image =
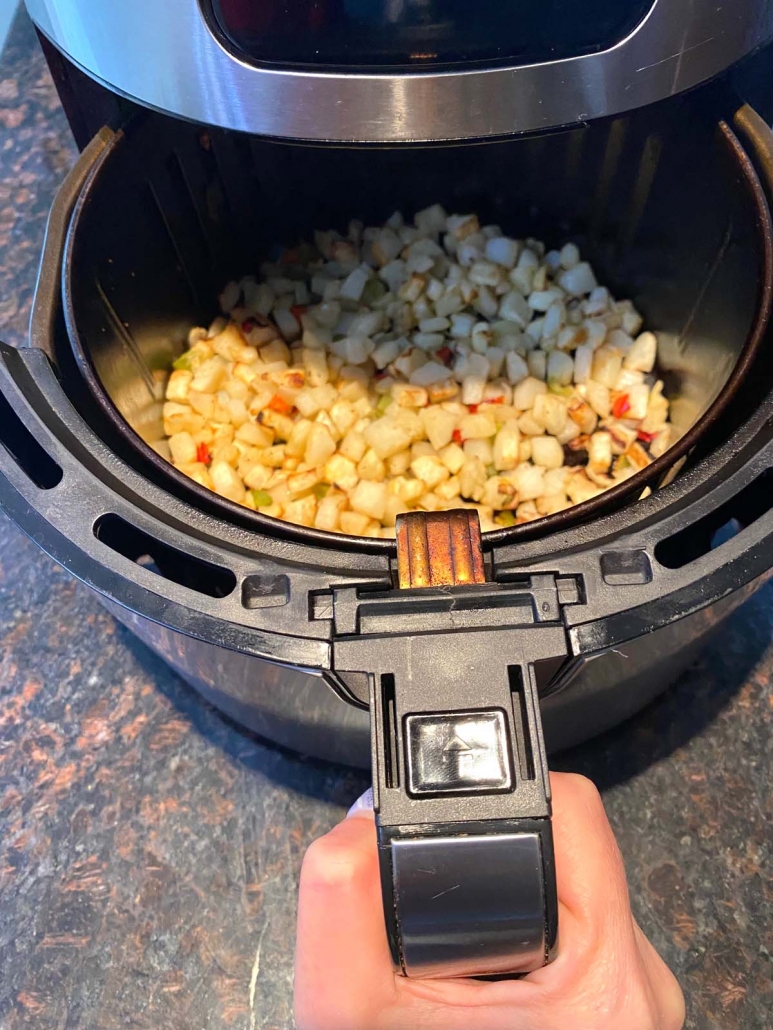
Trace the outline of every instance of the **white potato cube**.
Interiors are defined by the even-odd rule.
[[[384,517],[387,498],[387,486],[384,482],[360,481],[350,494],[349,499],[352,509],[373,519],[380,521]]]
[[[401,424],[395,418],[385,417],[374,422],[365,430],[364,435],[367,444],[383,459],[389,458],[393,455],[410,447],[413,439],[411,431]]]
[[[563,465],[564,459],[563,448],[553,436],[536,436],[532,440],[532,460],[535,465],[548,469],[558,469]]]
[[[648,373],[653,370],[657,354],[657,339],[652,332],[644,332],[636,338],[631,348],[625,356],[623,363],[627,369]]]
[[[528,365],[521,355],[513,351],[506,353],[505,363],[506,373],[508,381],[515,386],[517,384],[526,379],[529,374]]]
[[[596,278],[590,265],[586,262],[581,262],[563,271],[558,278],[558,283],[569,295],[579,297],[590,293],[598,286]]]
[[[539,466],[526,462],[519,465],[508,477],[514,485],[518,493],[520,503],[535,499],[544,494],[544,470]],[[535,441],[532,439],[532,454]]]
[[[519,243],[515,240],[505,237],[491,237],[487,241],[485,250],[485,254],[488,261],[502,266],[508,269],[512,269],[515,265],[517,261],[520,249]]]
[[[513,393],[513,407],[521,411],[529,410],[533,406],[536,396],[539,394],[547,392],[547,385],[539,379],[530,376],[516,384]]]
[[[224,461],[214,461],[210,469],[210,474],[215,492],[228,499],[238,503],[243,503],[245,496],[245,489],[242,481],[232,466]]]
[[[494,440],[493,447],[493,463],[497,471],[511,471],[519,464],[519,449],[521,437],[517,422],[510,420],[500,428]]]

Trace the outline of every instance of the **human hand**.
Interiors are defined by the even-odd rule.
[[[373,813],[360,809],[309,847],[303,864],[300,889],[295,977],[295,1011],[298,1030],[679,1030],[684,1024],[684,1001],[678,983],[632,917],[622,859],[596,787],[581,776],[552,773],[553,823],[559,905],[558,956],[553,963],[519,980],[488,982],[469,979],[420,981],[401,977],[393,971],[384,925]]]

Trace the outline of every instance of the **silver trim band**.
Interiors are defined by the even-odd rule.
[[[655,0],[649,14],[624,41],[600,53],[529,66],[404,74],[327,73],[258,67],[239,60],[217,41],[206,24],[196,0],[112,0],[26,0],[29,13],[43,33],[81,68],[116,91],[145,105],[196,121],[257,134],[308,141],[367,142],[437,141],[492,137],[573,124],[639,107],[692,87],[719,73],[773,35],[773,4],[758,0]]]
[[[546,963],[546,910],[543,861],[539,837],[536,833],[397,839],[392,841],[394,899],[404,973],[410,977],[437,978],[531,972]]]

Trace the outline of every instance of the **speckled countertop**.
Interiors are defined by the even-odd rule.
[[[363,775],[298,759],[262,743],[221,717],[107,615],[93,597],[0,516],[0,1030],[111,1030],[122,1027],[174,1030],[289,1030],[296,879],[305,845],[334,823],[367,783]],[[555,760],[553,766],[585,772],[600,786],[626,859],[636,917],[678,975],[688,998],[689,1026],[701,1030],[759,1030],[773,1026],[773,792],[773,694],[773,587],[768,587],[736,613],[700,664],[646,712],[615,732]],[[17,345],[24,337],[45,219],[54,192],[76,153],[30,24],[20,15],[0,64],[0,337]]]

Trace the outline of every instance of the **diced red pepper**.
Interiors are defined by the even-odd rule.
[[[504,396],[500,396],[487,400],[486,403],[495,405],[504,403]]]
[[[469,412],[472,414],[476,414],[478,411],[479,405],[477,404],[472,404],[468,405]]]
[[[628,393],[624,393],[616,398],[612,406],[612,413],[615,418],[621,418],[630,410],[631,406]]]
[[[655,433],[646,432],[641,429],[637,431],[637,439],[644,443],[651,443],[657,434]]]
[[[211,460],[211,453],[206,443],[202,442],[197,445],[197,462],[207,464],[209,464]]]
[[[450,347],[446,346],[437,351],[435,356],[444,364],[448,367],[451,363],[454,355]]]
[[[303,305],[295,305],[290,308],[292,314],[300,324],[301,316],[307,312],[307,306]]]
[[[258,324],[254,318],[250,318],[243,322],[241,327],[243,335],[247,335],[255,328],[257,328]]]
[[[459,445],[463,445],[463,439],[461,430],[457,428],[453,431],[452,438],[453,442]]]
[[[293,408],[293,406],[279,394],[276,394],[267,405],[268,408],[282,415],[289,415]]]

